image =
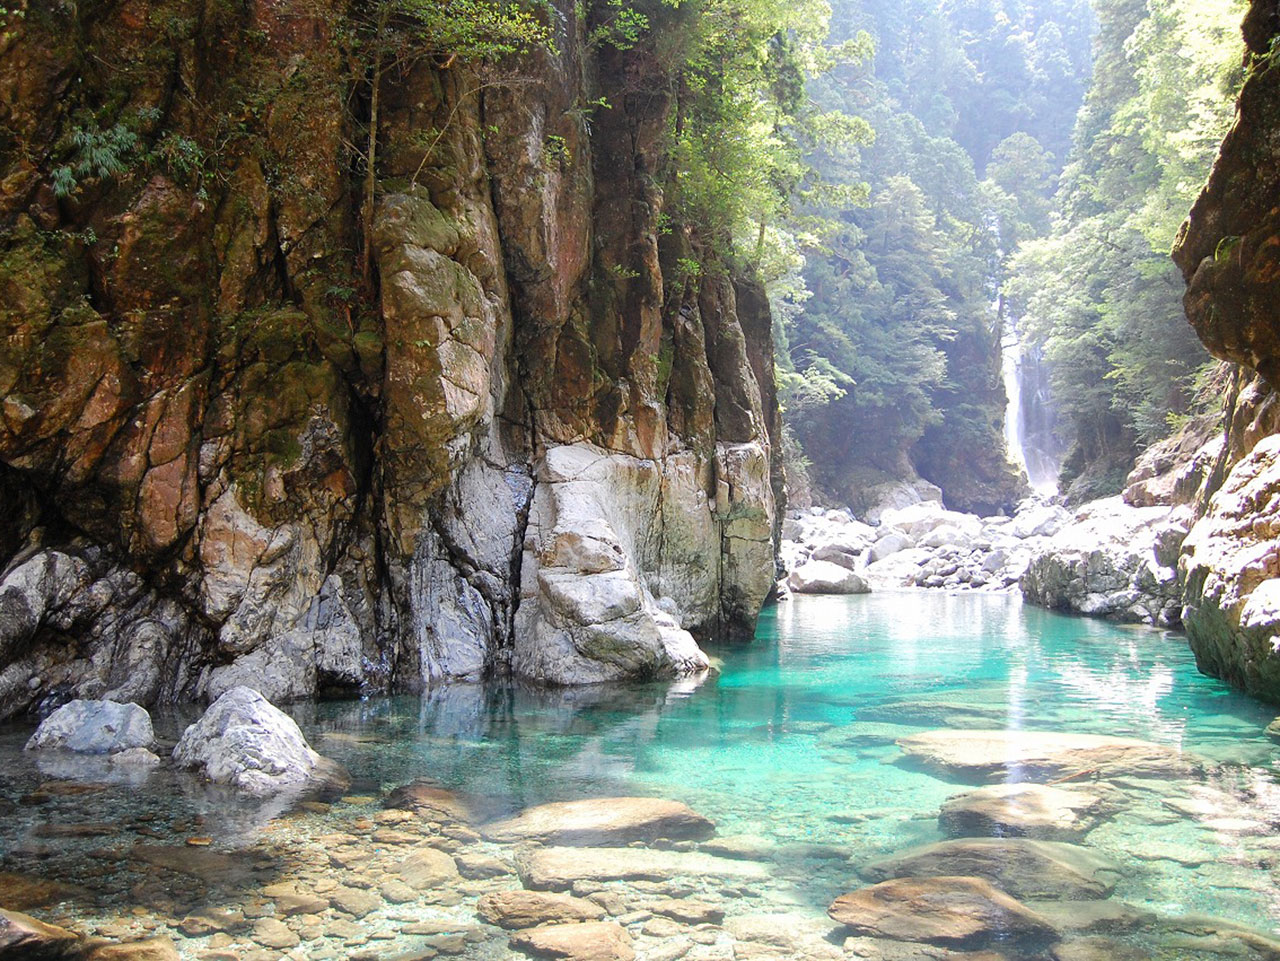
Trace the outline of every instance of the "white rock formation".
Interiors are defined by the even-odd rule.
[[[1180,566],[1185,580],[1185,605],[1182,615],[1197,662],[1204,672],[1223,678],[1249,692],[1272,698],[1280,697],[1280,541],[1280,435],[1271,435],[1258,442],[1250,454],[1237,463],[1185,540]]]
[[[272,705],[258,691],[242,686],[229,690],[210,706],[202,717],[186,729],[173,752],[173,760],[179,767],[199,769],[208,780],[233,786],[248,793],[263,796],[301,787],[318,780],[340,780],[343,776],[337,766],[311,749],[294,720]]]
[[[803,594],[857,594],[868,593],[871,589],[864,578],[848,568],[823,560],[810,560],[796,568],[789,576],[788,583],[790,590]]]
[[[766,456],[757,445],[720,446],[716,459],[716,478],[702,476],[692,455],[673,455],[663,463],[610,452],[584,443],[550,448],[540,464],[526,533],[521,571],[521,603],[517,611],[512,666],[522,676],[558,684],[588,683],[634,676],[682,676],[704,671],[709,663],[687,628],[718,624],[725,606],[738,603],[745,611],[764,598],[772,584],[772,513],[750,505],[771,504]],[[720,555],[707,557],[706,545],[720,540]],[[715,489],[714,501],[704,492]]]
[[[1042,606],[1129,621],[1176,627],[1180,620],[1181,586],[1177,570],[1179,552],[1192,520],[1189,507],[1131,507],[1117,496],[1086,504],[1069,524],[1060,529],[1035,556],[1021,582],[1025,598]]]
[[[58,748],[86,754],[113,754],[136,748],[148,749],[154,745],[155,739],[150,717],[146,710],[133,703],[124,704],[106,700],[74,700],[57,709],[42,722],[25,746],[27,750]]]

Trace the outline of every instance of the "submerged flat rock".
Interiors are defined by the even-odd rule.
[[[951,876],[981,877],[1016,898],[1077,901],[1104,898],[1113,890],[1119,871],[1113,862],[1083,847],[1063,843],[1014,838],[977,838],[948,841],[921,846],[866,864],[859,873],[869,880],[878,881],[895,878],[921,878]]]
[[[412,811],[429,820],[467,822],[471,820],[471,812],[467,803],[456,794],[429,781],[420,779],[392,790],[382,804],[386,808]]]
[[[69,930],[45,923],[22,913],[0,909],[0,958],[11,959],[39,959],[69,957],[80,942],[79,936]]]
[[[977,836],[1022,837],[1047,840],[1070,841],[1080,838],[1100,822],[1105,813],[1106,805],[1102,796],[1085,788],[1073,789],[1024,782],[985,787],[949,798],[941,807],[938,824],[951,837]]]
[[[930,768],[957,779],[986,782],[1011,778],[1028,781],[1087,776],[1167,779],[1186,776],[1197,771],[1201,765],[1173,749],[1144,740],[1096,735],[1017,730],[956,730],[938,729],[900,738],[897,743],[907,756]]]
[[[660,838],[676,840],[704,840],[714,833],[714,823],[680,802],[646,797],[614,797],[544,804],[525,810],[515,817],[491,824],[484,828],[484,836],[490,840],[504,843],[528,841],[562,845],[596,845],[625,844],[637,841],[650,842]]]
[[[954,947],[980,948],[997,941],[1004,943],[1009,939],[1052,940],[1055,936],[1054,929],[1044,918],[981,878],[954,876],[948,877],[894,879],[842,895],[833,902],[828,911],[830,917],[849,928],[853,934]]]
[[[766,869],[757,862],[725,859],[703,854],[653,850],[641,848],[594,848],[552,847],[527,852],[518,862],[519,875],[526,887],[539,890],[561,890],[569,888],[577,881],[647,880],[659,881],[681,876],[722,878],[737,880],[761,880],[768,876]]]
[[[485,894],[477,904],[477,914],[486,921],[506,929],[522,929],[546,925],[600,920],[606,912],[594,902],[564,894],[536,891],[512,890]]]
[[[512,945],[534,956],[569,961],[632,961],[635,956],[628,934],[622,926],[613,922],[592,921],[574,924],[558,924],[533,928],[513,934],[511,940]]]

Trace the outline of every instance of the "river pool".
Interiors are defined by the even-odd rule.
[[[1062,957],[1263,958],[1280,928],[1280,749],[1262,731],[1277,711],[1199,674],[1179,634],[1053,614],[1004,595],[955,595],[918,591],[843,598],[798,598],[765,610],[754,643],[709,648],[720,669],[703,680],[551,691],[512,683],[449,686],[425,696],[323,702],[290,708],[316,749],[346,765],[354,781],[343,797],[296,805],[239,799],[168,770],[121,773],[103,763],[22,753],[27,727],[0,732],[0,873],[0,908],[9,889],[31,914],[116,940],[163,935],[191,958],[514,956],[498,929],[475,923],[475,898],[520,884],[513,875],[468,879],[411,901],[379,896],[379,867],[395,846],[420,844],[423,838],[391,837],[404,823],[382,817],[381,797],[400,784],[425,777],[465,798],[475,827],[534,804],[588,797],[648,795],[679,800],[716,821],[720,855],[765,864],[763,880],[704,878],[578,885],[576,893],[609,895],[640,957],[880,957],[824,919],[832,898],[868,883],[867,864],[944,838],[938,809],[950,797],[994,780],[926,766],[904,755],[899,739],[938,729],[1065,732],[1143,739],[1187,759],[1193,770],[1164,778],[1085,769],[1056,778],[1064,790],[1099,793],[1107,801],[1093,828],[1070,839],[1106,861],[1107,904],[1126,904],[1127,918],[1080,928],[1055,947],[994,946],[1008,957]],[[750,925],[669,931],[646,914],[644,901],[664,894],[717,900],[728,915],[791,917],[792,942],[752,941]],[[292,879],[306,889],[338,883],[376,896],[365,914],[318,905],[287,915],[261,888]],[[519,853],[460,829],[440,846],[515,864]],[[157,733],[171,744],[194,711],[156,712]],[[254,933],[277,913],[290,929],[273,948]],[[204,929],[188,919],[212,904],[232,920]],[[72,886],[33,901],[30,886],[39,879]],[[324,851],[336,848],[355,853],[326,865]],[[183,872],[183,850],[198,864]]]

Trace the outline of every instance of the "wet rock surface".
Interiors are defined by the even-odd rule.
[[[952,836],[1001,837],[1023,837],[1062,841],[1077,840],[1098,824],[1108,811],[1108,805],[1101,794],[1084,789],[1061,788],[1034,783],[1021,782],[991,786],[958,795],[946,801],[940,810],[939,823],[943,830]]]
[[[201,718],[184,732],[173,751],[173,762],[180,767],[198,769],[209,781],[228,784],[252,794],[264,795],[288,789],[299,789],[309,785],[339,787],[346,777],[340,768],[311,749],[294,720],[273,706],[258,692],[245,686],[231,689],[213,703]]]
[[[592,799],[548,804],[528,809],[514,818],[488,825],[483,829],[486,837],[499,842],[532,841],[555,845],[623,845],[636,841],[651,842],[660,838],[675,840],[702,840],[714,834],[714,823],[683,804],[656,798],[625,797]]]
[[[922,764],[968,780],[983,782],[1004,779],[1011,775],[1040,780],[1086,775],[1119,776],[1162,779],[1190,775],[1198,769],[1199,762],[1168,747],[1135,739],[1041,731],[965,730],[946,729],[926,732],[902,738],[898,743],[908,757]]]
[[[1013,838],[971,838],[923,846],[863,865],[859,872],[869,880],[878,881],[904,877],[919,878],[961,876],[982,878],[1020,900],[1089,900],[1107,897],[1112,892],[1119,872],[1117,865],[1083,847],[1063,843]]]
[[[954,876],[923,879],[911,878],[892,880],[839,896],[829,908],[829,915],[854,933],[903,941],[933,943],[953,947],[981,947],[1004,939],[1051,941],[1056,935],[1050,924],[1026,906],[979,878]]]
[[[115,754],[136,749],[146,750],[156,745],[150,717],[145,710],[135,704],[106,701],[73,700],[59,708],[43,720],[26,745],[27,750],[59,749],[88,754]]]

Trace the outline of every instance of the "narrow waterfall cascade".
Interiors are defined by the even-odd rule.
[[[1004,434],[1010,458],[1026,471],[1030,483],[1036,491],[1047,496],[1057,493],[1057,483],[1064,447],[1056,432],[1056,419],[1051,403],[1046,365],[1038,349],[1022,343],[1015,326],[1009,325],[1002,339],[1002,373],[1007,399]]]

